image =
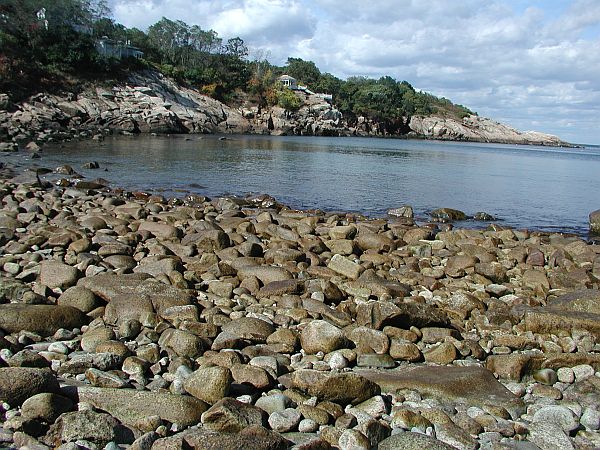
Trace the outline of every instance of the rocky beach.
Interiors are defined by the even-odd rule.
[[[105,188],[100,182],[46,184],[43,180],[10,179],[0,183],[0,419],[0,448],[260,449],[592,449],[600,447],[600,246],[576,236],[525,231],[491,225],[485,230],[455,229],[447,223],[414,224],[409,208],[398,208],[386,219],[371,219],[351,214],[290,210],[269,196],[208,198],[193,194],[181,199]]]

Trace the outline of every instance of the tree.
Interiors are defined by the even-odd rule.
[[[240,59],[245,59],[248,55],[248,48],[242,39],[238,37],[236,37],[228,40],[224,47],[224,51],[225,55],[231,56]]]
[[[309,87],[313,87],[320,81],[321,73],[313,61],[304,61],[303,59],[291,57],[287,59],[287,63],[284,69],[286,73],[304,83]]]
[[[92,38],[89,34],[95,22],[101,19],[109,12],[105,0],[56,0],[52,1],[34,0],[3,0],[0,4],[0,32],[4,36],[3,40],[11,43],[10,48],[3,48],[2,52],[15,59],[21,59],[44,65],[57,64],[65,68],[86,67],[93,67],[93,60],[95,56]]]

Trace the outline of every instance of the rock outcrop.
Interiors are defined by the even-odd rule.
[[[461,121],[451,118],[414,116],[410,119],[409,128],[418,136],[433,139],[459,141],[486,142],[513,144],[524,144],[554,146],[569,146],[556,136],[533,131],[522,132],[504,124],[474,115],[470,115]]]
[[[102,135],[114,133],[223,133],[289,135],[344,136],[403,136],[432,139],[560,146],[569,145],[555,136],[534,132],[521,132],[503,124],[475,116],[466,117],[462,120],[432,116],[403,117],[393,124],[376,122],[360,116],[351,123],[331,104],[318,95],[300,91],[295,92],[303,101],[299,111],[289,111],[280,107],[264,108],[243,105],[238,108],[230,107],[191,88],[177,83],[158,72],[148,70],[130,75],[128,80],[110,85],[88,87],[78,94],[37,94],[18,104],[11,104],[7,95],[0,93],[0,151],[17,151],[19,146],[33,153],[39,150],[39,144],[51,140],[69,140],[75,138],[91,138],[102,139]]]

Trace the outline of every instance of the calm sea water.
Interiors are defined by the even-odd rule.
[[[523,228],[587,233],[589,212],[600,208],[600,148],[571,149],[524,146],[367,138],[345,138],[230,136],[221,141],[217,136],[109,137],[103,142],[79,142],[46,148],[37,164],[51,168],[68,163],[88,178],[103,177],[124,188],[161,191],[166,195],[181,195],[182,189],[210,196],[227,194],[268,193],[291,207],[360,212],[370,216],[384,216],[387,209],[407,204],[412,205],[418,217],[427,217],[427,212],[438,207],[449,207],[462,210],[469,214],[485,211],[501,219],[503,224]],[[104,171],[80,169],[88,161],[98,161]]]

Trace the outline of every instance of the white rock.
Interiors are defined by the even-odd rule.
[[[595,371],[594,370],[592,366],[585,364],[581,364],[583,365],[578,365],[573,367],[572,369],[574,373],[576,381],[581,381],[591,377],[594,376]]]
[[[340,436],[338,443],[340,450],[370,450],[371,446],[369,441],[367,437],[359,431],[352,429],[346,429]]]
[[[568,367],[562,367],[557,370],[557,372],[558,380],[563,383],[573,383],[575,379],[575,375],[573,369],[572,369]]]
[[[319,428],[319,424],[315,421],[311,419],[304,419],[302,420],[301,420],[298,426],[298,431],[302,433],[309,433],[316,432]]]
[[[64,343],[60,342],[52,342],[48,347],[48,351],[61,354],[65,354],[65,355],[69,353],[69,349],[68,348]]]
[[[345,368],[348,367],[349,363],[347,359],[340,353],[338,352],[334,352],[330,358],[329,361],[330,368],[333,370],[340,370]]]
[[[286,432],[294,430],[300,422],[301,418],[301,413],[295,409],[291,408],[288,408],[282,411],[276,411],[272,413],[269,417],[268,422],[272,429],[279,432]]]
[[[588,430],[592,430],[595,431],[600,429],[600,410],[593,408],[589,407],[584,410],[582,415],[580,419],[581,424]]]
[[[528,439],[542,449],[547,450],[573,450],[574,448],[570,440],[561,427],[553,423],[543,422],[531,424],[529,431],[530,431]]]
[[[533,416],[533,423],[548,423],[557,425],[566,432],[569,432],[579,427],[579,420],[573,412],[568,408],[564,406],[544,406],[537,411]]]

